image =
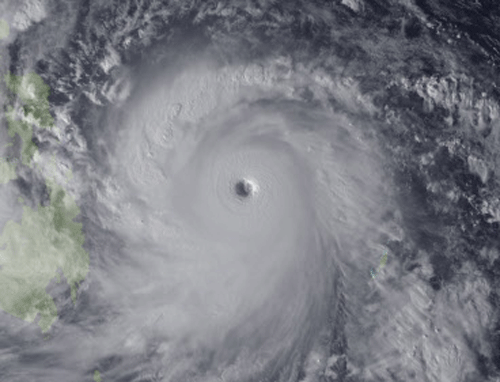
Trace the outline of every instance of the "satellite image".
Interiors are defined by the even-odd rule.
[[[500,2],[491,0],[0,0],[0,382],[500,382]]]

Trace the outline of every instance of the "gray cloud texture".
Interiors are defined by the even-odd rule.
[[[141,341],[122,339],[123,343],[145,344],[152,338],[163,338],[167,347],[158,354],[166,366],[173,355],[205,348],[212,355],[211,372],[199,376],[200,380],[215,378],[223,371],[228,379],[244,378],[282,368],[293,374],[313,347],[318,345],[318,334],[326,327],[328,314],[335,314],[334,295],[338,273],[349,272],[348,265],[358,261],[360,245],[357,241],[361,232],[376,238],[376,200],[383,200],[384,195],[366,195],[367,189],[380,193],[375,182],[381,182],[381,170],[376,161],[376,148],[364,142],[362,130],[346,123],[345,117],[319,108],[315,111],[304,109],[294,95],[283,94],[267,104],[256,101],[267,93],[274,97],[296,80],[276,79],[252,66],[216,67],[207,60],[203,65],[194,65],[178,73],[163,76],[140,101],[127,107],[116,153],[111,187],[102,194],[103,209],[111,209],[104,221],[124,241],[123,258],[111,273],[106,270],[98,273],[104,296],[121,314],[119,333],[131,333]],[[242,179],[249,179],[258,187],[253,195],[242,199],[235,191],[235,185]],[[174,380],[195,367],[196,358],[175,372],[167,372],[166,380]],[[143,324],[147,329],[133,330]]]

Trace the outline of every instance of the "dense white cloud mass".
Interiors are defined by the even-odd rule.
[[[324,109],[306,110],[293,92],[278,94],[281,89],[293,89],[296,79],[272,78],[255,67],[233,66],[218,68],[206,58],[203,65],[191,65],[178,73],[165,75],[138,98],[133,98],[123,111],[123,125],[116,145],[112,187],[102,194],[103,211],[119,207],[102,216],[104,224],[117,232],[125,241],[124,258],[110,274],[104,270],[100,275],[106,300],[115,302],[117,310],[129,312],[123,323],[125,331],[144,323],[148,332],[164,338],[175,352],[206,348],[215,353],[214,378],[223,371],[230,380],[265,372],[306,356],[326,324],[328,316],[335,310],[334,295],[337,274],[358,256],[359,244],[349,241],[363,232],[375,236],[376,202],[387,196],[380,195],[381,173],[374,144],[363,143],[361,127],[350,126],[345,117]],[[297,372],[298,364],[288,364],[288,370]],[[162,355],[168,363],[170,349]],[[185,373],[194,366],[187,363]]]
[[[0,310],[0,380],[50,382],[380,382],[380,381],[496,382],[500,374],[499,99],[494,54],[482,60],[494,42],[487,28],[474,38],[474,31],[456,31],[469,13],[432,1],[40,1],[5,6],[4,18],[12,28],[0,45],[2,75],[36,72],[51,91],[44,103],[55,123],[49,130],[34,125],[32,135],[9,137],[5,121],[0,132],[0,155],[18,164],[24,138],[34,152],[32,167],[0,162],[0,227],[22,219],[24,205],[36,208],[52,204],[46,181],[53,178],[81,210],[73,223],[80,224],[90,260],[89,275],[73,291],[63,276],[45,287],[58,313],[47,333]],[[1,86],[0,99],[6,109],[31,111],[13,91]],[[58,216],[41,224],[53,230]]]

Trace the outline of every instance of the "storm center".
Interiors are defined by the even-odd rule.
[[[255,194],[257,190],[257,185],[253,182],[249,180],[245,179],[241,179],[235,184],[234,189],[235,193],[240,197],[245,198],[247,198]]]

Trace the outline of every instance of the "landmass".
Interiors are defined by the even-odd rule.
[[[9,25],[6,20],[0,19],[0,39],[4,39],[8,37],[9,35],[10,30],[9,29]]]
[[[8,105],[6,114],[8,125],[8,133],[11,138],[17,134],[20,138],[22,142],[21,155],[22,163],[29,166],[34,154],[38,148],[32,140],[33,134],[33,123],[42,128],[52,128],[54,125],[54,121],[50,113],[48,97],[50,92],[49,86],[45,84],[42,78],[35,73],[30,73],[24,76],[6,75],[5,80],[7,87],[12,93],[17,95],[22,104],[21,110]]]
[[[370,273],[373,279],[374,277],[375,279],[376,274],[380,272],[380,271],[385,265],[387,261],[388,253],[386,252],[383,256],[380,261],[380,263],[375,273],[372,268],[371,270],[370,268]]]
[[[15,161],[9,161],[8,159],[0,157],[0,185],[5,184],[17,178]]]
[[[89,267],[89,254],[83,249],[84,237],[81,224],[73,220],[81,213],[75,201],[55,179],[45,179],[50,201],[46,206],[39,205],[34,209],[24,204],[21,222],[10,221],[6,223],[0,235],[0,309],[27,322],[32,322],[39,316],[38,326],[46,333],[57,319],[57,309],[53,299],[45,290],[52,280],[60,281],[61,274],[65,277],[70,287],[72,302],[76,302],[78,285],[86,278]],[[54,121],[50,113],[48,98],[50,89],[37,74],[31,73],[24,76],[6,75],[5,80],[7,87],[22,105],[14,107],[10,104],[7,108],[8,137],[14,138],[17,134],[21,141],[20,163],[14,159],[0,159],[0,185],[17,179],[16,166],[23,165],[34,169],[33,158],[39,147],[33,142],[33,126],[40,128],[54,128]]]

